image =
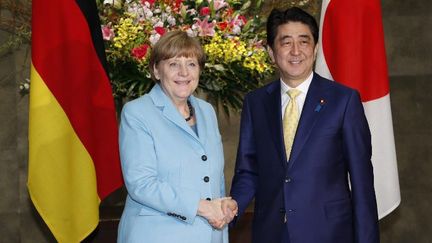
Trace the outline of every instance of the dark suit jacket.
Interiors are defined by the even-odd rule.
[[[255,197],[255,202],[252,238],[254,243],[282,243],[282,235],[287,232],[289,236],[285,242],[296,243],[379,243],[379,235],[376,202],[373,184],[373,170],[371,162],[371,138],[369,128],[358,92],[335,82],[325,79],[314,73],[313,79],[308,91],[297,130],[290,158],[287,163],[283,140],[281,108],[280,81],[278,80],[250,93],[245,97],[241,121],[240,137],[235,172],[230,195],[238,202],[240,215]],[[287,220],[284,224],[285,213]]]

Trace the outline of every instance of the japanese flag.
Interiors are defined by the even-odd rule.
[[[394,210],[400,203],[400,194],[393,129],[385,48],[380,2],[379,0],[323,0],[321,15],[319,49],[316,64],[316,72],[322,76],[356,89],[360,92],[366,115],[372,135],[372,161],[374,169],[374,176],[379,218],[382,218]]]

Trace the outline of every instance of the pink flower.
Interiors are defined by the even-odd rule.
[[[114,37],[114,33],[111,27],[106,25],[102,25],[104,26],[101,26],[102,31],[103,39],[109,41]]]
[[[239,26],[239,27],[243,26],[247,23],[247,19],[243,16],[241,15],[239,15],[235,17],[231,22],[231,23],[233,27],[235,26]]]
[[[263,44],[263,40],[256,41],[256,40],[252,42],[252,46],[256,48],[257,49],[262,49],[264,50],[265,48]]]
[[[212,22],[208,22],[209,16],[207,16],[204,20],[196,19],[196,21],[192,27],[198,29],[199,34],[197,35],[202,36],[214,36],[215,33],[215,29],[214,31],[215,24]]]
[[[206,16],[210,15],[211,10],[210,9],[209,7],[203,7],[202,9],[201,7],[200,14],[202,16]]]
[[[239,15],[238,18],[238,20],[242,21],[244,23],[241,25],[245,25],[247,22],[247,20],[245,16],[241,15]]]
[[[240,34],[241,30],[241,27],[245,25],[247,23],[247,19],[243,16],[242,15],[239,15],[234,18],[234,20],[233,18],[229,24],[230,29],[232,33],[237,35]]]
[[[225,7],[228,6],[228,2],[227,4],[224,0],[214,0],[214,7],[215,11],[221,10],[220,9]]]
[[[155,27],[155,31],[161,36],[163,36],[166,32],[166,30],[162,27]]]
[[[135,58],[139,60],[144,58],[146,56],[149,46],[146,44],[144,44],[138,47],[133,48],[131,52],[131,55]]]

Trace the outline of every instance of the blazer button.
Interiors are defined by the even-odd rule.
[[[285,180],[286,183],[289,183],[293,180],[290,178],[286,177]]]
[[[208,160],[207,159],[207,156],[206,155],[202,155],[201,159],[204,161]]]
[[[209,182],[210,178],[207,176],[206,176],[203,178],[204,182]]]

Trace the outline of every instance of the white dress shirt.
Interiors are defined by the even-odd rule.
[[[307,93],[313,77],[313,72],[312,72],[305,81],[298,86],[294,88],[302,92],[297,96],[296,100],[298,106],[299,114],[301,114],[304,104],[306,96]],[[290,89],[294,89],[286,84],[282,79],[280,79],[281,85],[281,100],[282,118],[283,118],[285,111],[285,109],[288,104],[290,100],[290,98],[287,93]]]

